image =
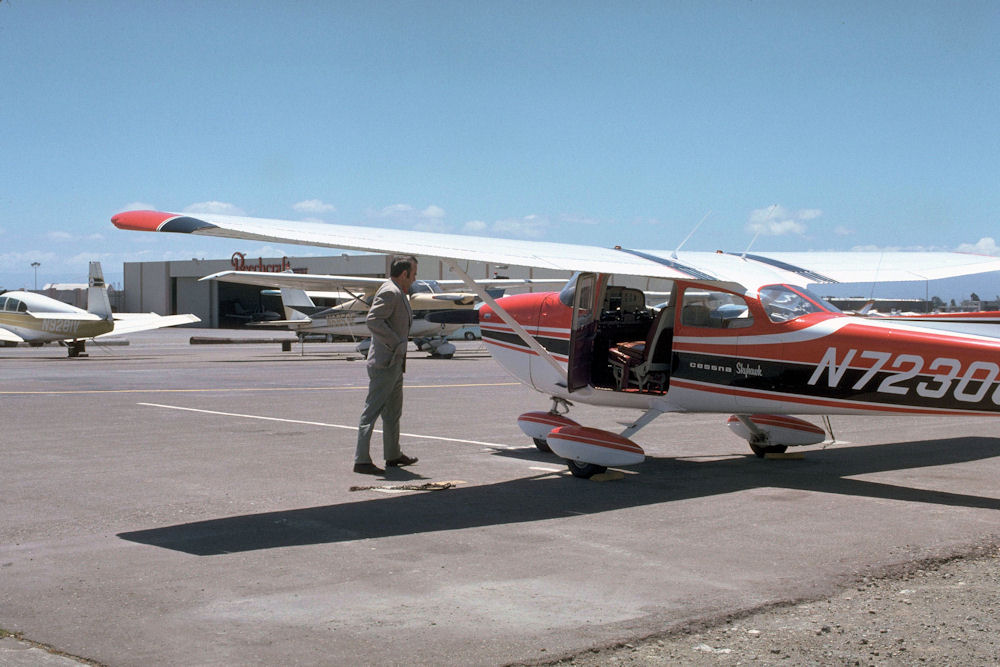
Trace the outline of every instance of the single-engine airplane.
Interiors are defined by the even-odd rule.
[[[389,253],[423,254],[440,257],[486,302],[478,312],[483,337],[496,359],[524,383],[552,398],[552,409],[522,414],[518,422],[525,434],[566,460],[573,475],[586,478],[607,468],[643,462],[645,452],[630,438],[659,415],[668,412],[732,413],[727,423],[760,456],[825,440],[825,430],[788,413],[825,416],[841,414],[1000,415],[1000,341],[993,337],[928,328],[915,321],[894,322],[845,315],[808,290],[806,285],[818,283],[926,280],[1000,270],[1000,258],[948,252],[754,253],[664,251],[534,242],[217,215],[198,216],[150,211],[130,211],[115,215],[111,221],[121,229],[207,235]],[[561,292],[520,294],[495,300],[473,282],[459,263],[473,261],[577,271]],[[570,401],[639,410],[642,415],[618,434],[582,426],[565,416]],[[640,290],[609,284],[612,274],[673,280],[668,304],[656,312],[647,308]]]
[[[86,340],[196,322],[201,319],[192,314],[163,316],[153,313],[112,313],[110,302],[100,263],[91,261],[89,269],[88,310],[84,310],[40,294],[23,291],[10,291],[0,294],[0,341],[11,346],[25,341],[32,346],[40,346],[47,342],[58,341],[66,346],[69,357],[85,356]]]
[[[285,319],[256,323],[255,326],[282,327],[296,332],[300,339],[306,334],[321,333],[365,339],[359,344],[358,351],[367,351],[369,333],[365,321],[372,299],[385,278],[376,278],[283,272],[274,273],[226,270],[200,279],[276,288],[280,290]],[[409,298],[414,317],[409,336],[419,349],[428,351],[431,357],[452,358],[457,348],[446,340],[447,336],[460,328],[463,324],[427,319],[427,313],[443,310],[473,310],[479,299],[477,293],[445,291],[465,284],[460,280],[417,280],[411,288]],[[492,291],[521,286],[561,284],[565,282],[546,279],[512,279],[497,278],[474,281],[479,285]],[[317,307],[306,290],[317,291],[337,298],[342,302],[332,307]]]

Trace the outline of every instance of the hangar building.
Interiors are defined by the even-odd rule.
[[[124,263],[124,302],[121,308],[127,312],[155,312],[162,315],[192,313],[203,320],[194,327],[236,328],[268,311],[282,314],[280,297],[263,295],[259,287],[218,281],[199,281],[202,277],[226,270],[239,270],[277,272],[290,270],[299,273],[343,275],[369,277],[384,277],[388,274],[390,257],[382,254],[341,254],[330,256],[262,258],[235,251],[229,259],[195,259],[184,261]],[[568,278],[568,272],[472,262],[466,271],[474,278],[508,277],[513,278]],[[418,256],[420,280],[455,279],[446,265],[437,258]]]

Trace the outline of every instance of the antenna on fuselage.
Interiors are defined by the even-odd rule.
[[[692,230],[682,241],[672,253],[672,259],[678,259],[677,253],[681,248],[693,235],[709,216],[712,212],[710,209],[697,224]]]
[[[763,230],[763,224],[757,230],[753,238],[741,255],[741,259],[745,259],[751,248]],[[770,208],[765,219],[769,219],[771,214],[777,206],[777,204],[773,204]]]

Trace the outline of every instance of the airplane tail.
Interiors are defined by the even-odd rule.
[[[304,290],[284,287],[280,289],[285,318],[287,320],[305,320],[309,319],[311,314],[316,312],[317,308],[312,300]]]
[[[103,274],[100,262],[90,262],[89,269],[88,312],[97,315],[103,319],[111,321],[113,318],[107,287],[103,278]]]

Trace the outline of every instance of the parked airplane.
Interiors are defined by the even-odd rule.
[[[630,438],[656,417],[667,412],[733,413],[727,423],[760,456],[823,441],[825,430],[786,413],[813,414],[1000,415],[1000,342],[996,338],[927,328],[913,322],[891,322],[846,315],[805,288],[814,283],[926,280],[1000,270],[1000,258],[957,253],[716,253],[643,250],[507,240],[356,227],[214,215],[192,216],[151,211],[130,211],[111,218],[122,229],[199,234],[392,253],[415,253],[441,257],[486,302],[478,316],[482,333],[496,359],[523,382],[552,398],[552,410],[526,413],[517,421],[527,435],[565,459],[574,475],[586,478],[609,467],[643,462],[644,450]],[[561,292],[514,295],[495,300],[471,281],[459,262],[480,261],[578,271]],[[640,410],[642,415],[618,434],[581,426],[564,415],[570,401]],[[612,274],[671,279],[675,282],[667,305],[656,313],[647,308],[640,291],[609,284]]]
[[[40,294],[23,291],[9,291],[0,295],[0,341],[10,346],[25,342],[32,346],[40,346],[47,342],[58,341],[67,347],[69,357],[85,356],[85,340],[201,321],[192,314],[161,316],[154,313],[112,313],[100,263],[91,261],[89,272],[88,309],[84,310]]]
[[[259,326],[282,326],[296,332],[300,338],[309,333],[331,334],[364,339],[358,349],[366,352],[369,334],[365,321],[372,298],[385,279],[353,276],[242,271],[229,270],[207,276],[202,279],[279,288],[286,319],[255,324]],[[444,289],[465,285],[461,280],[417,280],[411,288],[410,303],[414,316],[409,336],[420,350],[428,350],[432,357],[452,358],[457,348],[446,340],[447,336],[460,328],[464,324],[430,321],[426,315],[432,311],[462,309],[472,310],[479,299],[475,293],[448,291]],[[515,286],[563,284],[564,280],[532,279],[498,279],[476,280],[481,287],[504,289]],[[317,307],[306,290],[320,291],[342,301],[333,307]]]

